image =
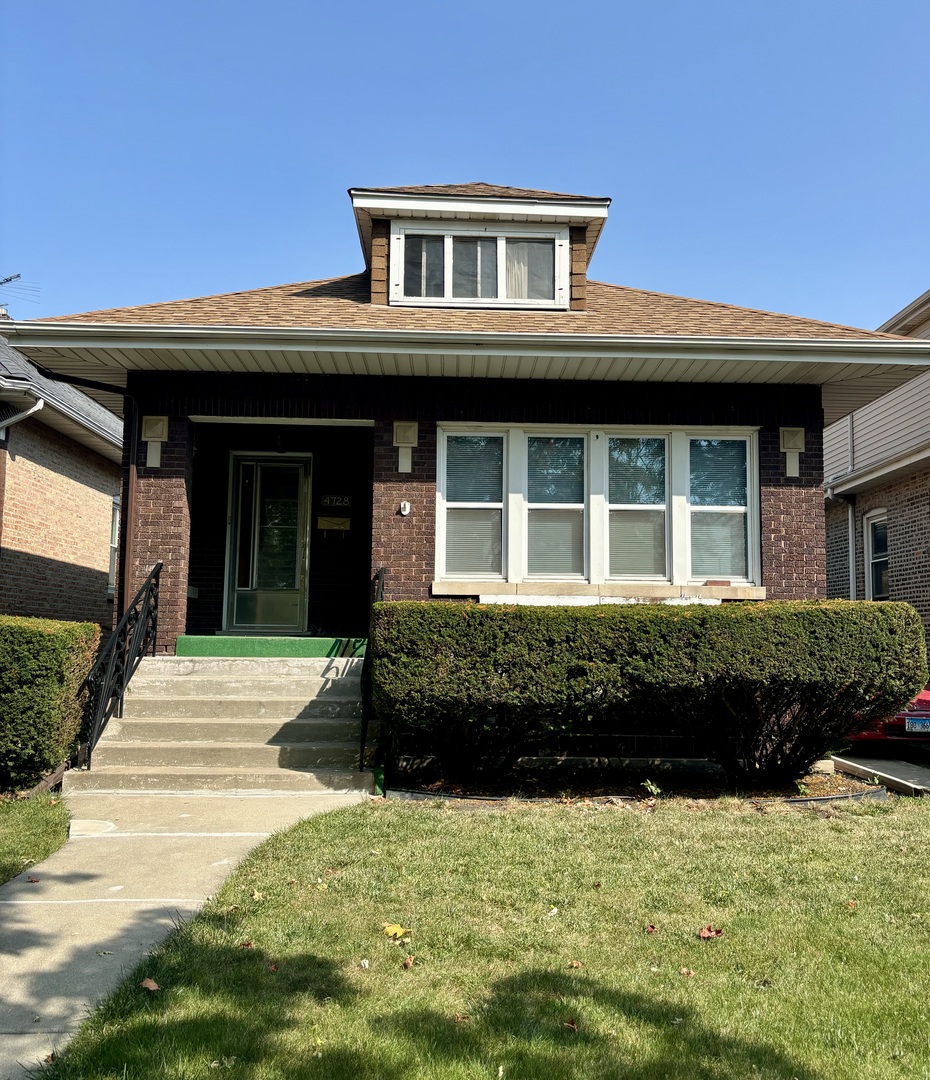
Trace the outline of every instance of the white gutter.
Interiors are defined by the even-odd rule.
[[[9,428],[33,415],[44,408],[45,403],[42,398],[38,398],[30,408],[0,422],[0,439],[5,439]]]
[[[807,339],[759,337],[745,338],[673,335],[512,333],[299,327],[143,326],[136,324],[87,324],[32,322],[5,324],[3,333],[22,348],[113,348],[123,344],[134,349],[160,348],[313,350],[349,352],[400,351],[416,355],[440,351],[447,355],[497,355],[565,357],[594,355],[637,358],[654,354],[672,360],[705,355],[717,359],[741,359],[748,355],[758,361],[794,359],[825,361],[833,357],[843,364],[906,364],[930,368],[930,340]]]
[[[832,477],[826,481],[826,486],[837,495],[852,494],[884,478],[923,464],[930,458],[930,446],[926,445],[920,449],[891,460],[864,467],[858,470]]]

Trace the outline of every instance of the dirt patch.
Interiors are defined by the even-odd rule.
[[[548,779],[522,779],[518,782],[468,782],[439,779],[420,784],[400,781],[388,789],[416,794],[478,801],[506,799],[546,799],[567,804],[587,800],[631,800],[642,801],[657,797],[675,797],[689,799],[713,799],[723,797],[736,797],[754,800],[771,799],[843,797],[877,790],[875,785],[843,774],[811,773],[792,784],[781,787],[748,790],[702,775],[657,776],[655,780],[640,775],[603,782],[590,778],[569,782],[564,778],[554,783]]]

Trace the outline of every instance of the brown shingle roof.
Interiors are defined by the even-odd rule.
[[[364,273],[339,278],[275,286],[240,292],[54,317],[41,321],[104,324],[167,326],[211,326],[465,332],[470,333],[535,333],[609,335],[744,337],[815,339],[890,339],[890,335],[809,319],[591,281],[587,284],[587,312],[397,307],[371,305],[368,274]]]
[[[431,196],[507,198],[518,199],[553,200],[608,201],[599,197],[595,197],[490,184],[486,182],[478,181],[461,184],[397,186],[391,187],[356,187],[349,191],[366,191],[384,193]]]

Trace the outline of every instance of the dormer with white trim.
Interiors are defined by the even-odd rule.
[[[606,217],[611,200],[477,183],[378,189],[354,188],[349,191],[371,282],[371,303],[397,306],[548,310],[585,310],[587,269]]]

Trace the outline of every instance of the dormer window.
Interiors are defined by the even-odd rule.
[[[549,229],[531,228],[515,223],[470,228],[421,222],[393,222],[391,233],[391,304],[437,306],[563,308],[568,306],[569,237],[567,228]]]

